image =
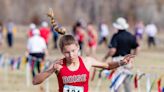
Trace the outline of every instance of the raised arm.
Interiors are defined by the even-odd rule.
[[[56,74],[60,69],[58,68],[61,68],[61,64],[64,62],[61,60],[57,60],[52,64],[51,64],[49,68],[45,71],[42,72],[38,74],[33,78],[33,83],[32,81],[33,85],[41,84],[39,83],[41,83],[51,75],[55,72]]]
[[[91,61],[93,63],[91,63],[93,67],[102,68],[111,70],[109,69],[112,69],[117,68],[124,65],[129,64],[127,63],[131,62],[132,58],[134,58],[134,55],[130,54],[128,55],[126,55],[123,60],[116,62],[107,62],[109,63],[105,62],[102,62],[95,59],[91,57],[88,57],[87,61]]]
[[[32,85],[36,85],[41,83],[52,74],[53,74],[53,73],[55,70],[54,65],[52,64],[49,69],[36,75],[33,79],[32,83],[34,84]]]

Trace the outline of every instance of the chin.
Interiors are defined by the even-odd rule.
[[[77,59],[75,58],[70,58],[69,60],[71,61],[75,61]]]
[[[75,57],[73,58],[68,58],[69,61],[75,61],[78,57],[77,58]]]

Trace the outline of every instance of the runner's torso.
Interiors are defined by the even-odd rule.
[[[86,68],[80,56],[79,59],[80,64],[78,69],[74,71],[69,70],[67,66],[66,65],[66,60],[64,59],[63,65],[61,66],[63,66],[60,70],[57,76],[58,78],[59,88],[59,92],[88,92],[88,84],[89,76],[89,72]]]

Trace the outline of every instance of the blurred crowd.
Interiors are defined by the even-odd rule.
[[[72,25],[71,34],[75,36],[79,43],[81,52],[82,53],[85,51],[87,54],[96,52],[97,45],[99,45],[103,44],[106,46],[108,46],[108,42],[110,42],[111,34],[108,33],[112,33],[113,29],[108,27],[111,27],[111,25],[107,25],[104,21],[100,21],[98,25],[91,22],[88,22],[88,23],[83,20],[78,20]],[[142,44],[143,36],[145,33],[147,37],[147,46],[149,47],[156,46],[156,36],[158,29],[156,25],[157,24],[152,23],[146,24],[145,25],[143,21],[137,21],[131,28],[133,28],[129,30],[136,38],[139,44]],[[29,38],[33,36],[33,30],[38,29],[39,31],[39,35],[45,40],[46,44],[46,46],[48,46],[50,35],[51,34],[52,34],[53,42],[53,47],[55,50],[58,46],[57,47],[57,43],[59,36],[59,34],[55,31],[53,27],[50,26],[47,22],[48,21],[42,21],[39,26],[34,23],[29,24],[28,30],[27,33],[28,38]],[[9,21],[6,23],[0,22],[0,47],[2,46],[5,41],[9,47],[12,47],[14,43],[14,34],[16,34],[17,28],[13,21]],[[84,45],[88,47],[89,48],[83,49]],[[4,38],[5,37],[7,38]]]

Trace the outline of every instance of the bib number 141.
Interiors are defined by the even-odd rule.
[[[65,85],[63,91],[64,92],[84,92],[84,88],[80,86],[75,86]]]

